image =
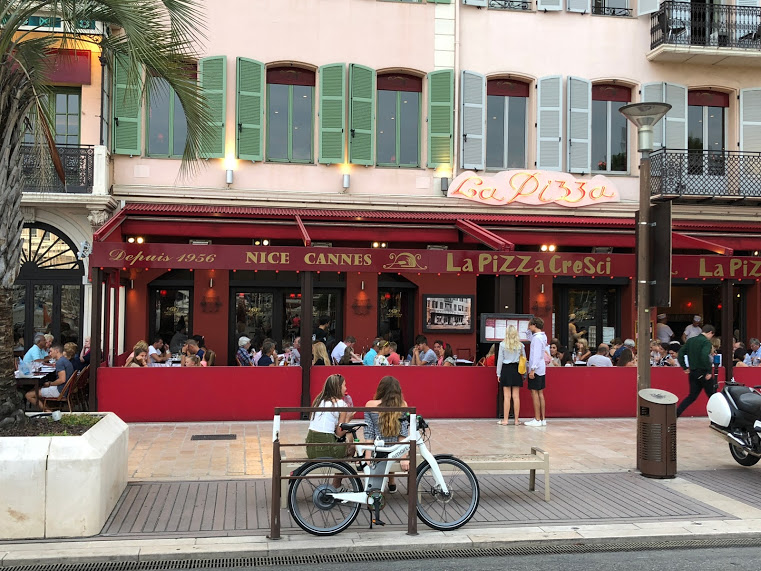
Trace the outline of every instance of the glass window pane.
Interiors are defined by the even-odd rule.
[[[688,148],[703,150],[703,106],[688,106]]]
[[[272,293],[243,292],[235,292],[236,304],[236,320],[238,335],[244,334],[253,340],[261,342],[268,337],[272,337],[273,309],[273,303],[274,297]]]
[[[591,148],[592,158],[592,169],[600,171],[608,170],[607,144],[608,128],[608,101],[592,101],[592,144]]]
[[[720,107],[708,107],[708,131],[707,150],[716,151],[720,151],[725,148],[724,133],[725,133],[724,124],[724,108]]]
[[[63,93],[56,93],[55,96],[55,113],[67,113],[67,94]]]
[[[190,336],[192,332],[190,310],[190,289],[160,287],[155,290],[154,322],[155,332],[160,335],[167,341],[171,341],[175,332],[180,331],[178,325],[185,325]],[[178,352],[179,348],[171,347],[172,352]]]
[[[68,95],[68,113],[71,114],[79,115],[80,107],[79,101],[80,97],[78,93],[73,93]]]
[[[596,348],[598,344],[602,341],[596,329],[596,322],[598,299],[598,290],[595,288],[580,288],[578,289],[570,289],[568,299],[569,313],[575,315],[575,320],[573,324],[576,330],[576,336],[587,340],[590,346]],[[569,324],[569,345],[572,345],[570,334],[572,330]]]
[[[492,169],[504,169],[505,136],[505,97],[501,96],[493,96],[491,95],[487,97],[487,116],[486,167]]]
[[[268,125],[267,156],[271,159],[288,159],[288,109],[289,85],[272,84],[268,86]]]
[[[172,154],[176,156],[181,156],[184,152],[187,136],[187,122],[184,110],[176,93],[175,93],[173,102],[174,106],[173,111],[173,131]]]
[[[33,334],[40,333],[49,333],[52,325],[53,313],[53,285],[34,285],[34,303],[33,332],[29,332],[33,339]]]
[[[611,152],[610,171],[623,172],[628,171],[628,155],[627,151],[628,137],[628,121],[618,110],[628,104],[620,102],[611,102],[611,115],[610,117],[611,127],[610,131],[611,135]]]
[[[26,320],[26,287],[23,285],[13,285],[12,302],[13,336],[14,351],[22,351],[26,350],[25,322]],[[29,346],[30,347],[33,339],[30,339]]]
[[[151,78],[150,83],[149,133],[148,142],[148,154],[157,155],[169,155],[169,87],[165,80],[158,78]]]
[[[292,137],[292,160],[311,160],[312,156],[312,144],[313,140],[312,127],[312,107],[313,87],[309,86],[293,86]]]
[[[378,90],[378,97],[377,122],[377,162],[380,164],[397,164],[396,147],[396,115],[397,91]]]
[[[60,332],[60,341],[63,343],[72,342],[77,343],[81,350],[80,325],[80,285],[62,285],[61,290],[61,309]]]
[[[524,168],[526,164],[525,149],[526,151],[526,106],[527,98],[519,97],[508,97],[508,155],[507,168]]]
[[[419,164],[419,125],[420,93],[414,92],[400,92],[399,114],[400,126],[400,164],[416,166]]]
[[[68,115],[67,134],[70,135],[79,135],[79,115]]]

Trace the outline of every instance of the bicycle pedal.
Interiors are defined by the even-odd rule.
[[[387,524],[381,520],[379,520],[373,519],[371,525],[371,529],[373,524],[380,526],[384,526]]]

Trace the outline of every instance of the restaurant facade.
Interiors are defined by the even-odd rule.
[[[200,378],[183,410],[207,407],[187,419],[268,418],[269,411],[253,414],[255,393],[234,402],[219,387],[230,381],[241,391],[256,390],[266,378],[280,388],[265,405],[298,403],[324,380],[326,370],[232,370],[238,337],[308,340],[321,317],[329,319],[332,339],[354,336],[363,351],[377,335],[395,341],[405,353],[418,333],[450,343],[459,359],[476,362],[488,351],[480,318],[487,314],[536,315],[545,319],[547,335],[567,344],[570,316],[592,344],[635,336],[635,222],[640,182],[636,135],[617,110],[631,101],[665,101],[673,110],[656,128],[656,145],[647,176],[652,201],[672,203],[671,249],[652,252],[658,264],[671,260],[671,304],[651,309],[666,314],[678,338],[696,313],[728,340],[736,330],[742,340],[761,334],[761,288],[759,284],[761,165],[761,72],[752,65],[761,52],[757,43],[742,40],[746,12],[761,17],[759,6],[726,6],[726,44],[711,43],[712,32],[698,33],[699,23],[719,21],[710,14],[678,29],[672,4],[580,9],[574,3],[478,1],[403,2],[364,0],[249,2],[226,0],[207,14],[208,32],[198,65],[198,80],[215,118],[216,143],[191,176],[180,176],[185,117],[173,94],[155,79],[137,100],[117,70],[91,56],[92,82],[81,87],[79,156],[94,146],[93,184],[74,194],[25,193],[22,205],[31,205],[28,224],[66,238],[75,274],[53,283],[52,299],[76,285],[80,296],[78,340],[92,334],[103,364],[92,376],[91,404],[118,411],[136,372],[117,368],[138,340],[172,336],[184,324],[189,335],[201,333],[218,357],[214,373],[156,368],[141,378],[149,392],[157,390],[156,375],[166,375],[166,398],[176,395],[183,378]],[[459,416],[494,415],[494,376],[480,366],[434,374],[399,368],[425,399],[438,392],[454,406],[437,401],[432,413]],[[29,298],[19,319],[27,346],[38,329],[72,320],[38,299]],[[591,412],[571,391],[565,416],[634,411],[634,390],[620,386]],[[160,420],[175,409],[147,418],[145,401],[137,400],[125,419]],[[350,368],[357,379],[368,398],[379,373]],[[662,373],[680,394],[686,384],[679,369]],[[579,377],[598,374],[577,367],[550,375]],[[536,42],[537,29],[546,38],[574,37],[564,42]],[[437,392],[435,383],[451,376],[452,387]],[[601,381],[589,376],[589,391]]]

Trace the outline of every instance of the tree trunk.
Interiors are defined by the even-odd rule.
[[[25,119],[34,101],[34,93],[26,77],[5,60],[0,62],[0,427],[25,420],[22,397],[16,388],[13,363],[13,285],[19,272],[19,262],[22,246],[21,235],[23,220],[20,207],[23,183],[20,152]],[[27,324],[27,338],[29,333],[28,329],[31,324]]]
[[[0,428],[16,422],[21,422],[25,419],[23,399],[21,393],[17,390],[14,376],[13,357],[11,349],[14,345],[13,340],[13,289],[1,287],[0,292]]]

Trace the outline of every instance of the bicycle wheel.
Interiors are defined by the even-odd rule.
[[[417,492],[418,496],[417,509],[418,517],[427,525],[437,530],[442,531],[457,529],[467,523],[475,513],[479,504],[480,491],[477,479],[471,468],[465,462],[453,457],[435,456],[448,489],[448,493],[444,494],[434,475],[431,465],[426,461],[421,464],[417,472]]]
[[[323,476],[315,479],[299,479],[291,481],[288,494],[288,508],[296,524],[309,533],[320,536],[334,535],[349,527],[356,518],[360,510],[360,504],[343,502],[333,498],[331,493],[337,492],[339,488],[343,491],[360,492],[360,481],[355,478],[343,478],[338,487],[334,487],[335,474],[356,475],[356,470],[344,463],[326,461],[309,465],[295,475],[302,476]]]

